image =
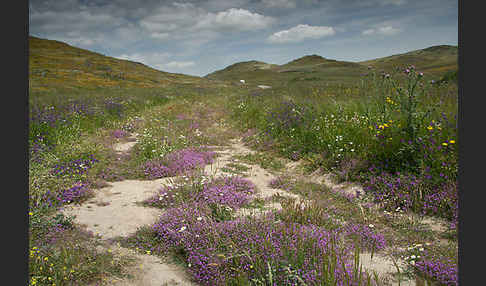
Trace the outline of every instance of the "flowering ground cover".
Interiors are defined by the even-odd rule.
[[[235,97],[232,107],[235,124],[243,130],[253,130],[245,140],[257,148],[278,150],[280,154],[292,160],[303,160],[308,171],[322,170],[334,173],[342,180],[356,181],[363,184],[365,193],[360,195],[368,197],[385,211],[394,212],[398,210],[407,213],[436,216],[447,220],[453,237],[457,234],[458,203],[457,184],[457,87],[453,84],[440,85],[423,82],[423,74],[411,65],[396,73],[380,75],[372,72],[359,85],[359,98],[352,91],[326,90],[299,97],[289,97],[269,94],[257,99],[250,96]],[[283,180],[275,180],[272,185],[288,188]],[[406,80],[395,80],[399,75]]]
[[[308,284],[351,285],[360,279],[363,283],[369,277],[353,268],[354,253],[341,250],[336,241],[336,234],[313,225],[290,224],[276,221],[273,215],[257,218],[241,218],[217,222],[214,218],[210,207],[204,203],[189,203],[168,209],[152,228],[155,240],[166,248],[182,254],[188,266],[188,270],[196,281],[203,285],[243,285],[257,283],[269,283],[279,285],[298,285],[301,281]]]
[[[168,154],[162,159],[158,159],[147,162],[143,165],[144,171],[147,177],[151,179],[176,176],[211,163],[215,153],[208,151],[200,151],[190,148],[176,151]]]

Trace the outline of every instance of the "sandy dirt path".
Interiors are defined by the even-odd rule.
[[[65,207],[62,212],[66,215],[75,215],[75,222],[107,241],[119,237],[126,237],[136,232],[139,227],[153,224],[164,211],[159,209],[141,206],[139,203],[149,198],[165,185],[169,185],[174,178],[164,178],[153,180],[127,180],[109,183],[110,185],[95,191],[95,196],[84,204]],[[122,256],[127,255],[136,259],[135,267],[127,271],[133,275],[133,279],[125,279],[118,281],[112,281],[110,285],[125,286],[135,286],[190,285],[197,285],[192,282],[182,267],[165,261],[158,257],[151,255],[138,253],[133,250],[116,245],[111,245],[112,251]],[[206,174],[216,176],[228,175],[221,170],[226,164],[237,161],[233,156],[238,155],[243,155],[254,152],[242,145],[241,140],[230,140],[231,145],[215,151],[220,154],[212,164],[205,166],[204,170]],[[257,196],[261,198],[267,198],[277,194],[298,197],[284,191],[268,187],[270,181],[276,177],[259,166],[255,165],[246,165],[250,168],[248,178],[255,184],[258,190]],[[130,136],[130,142],[119,142],[113,145],[113,149],[119,154],[127,153],[136,143],[135,136]],[[268,208],[280,208],[279,203],[271,203]],[[248,212],[242,211],[239,215],[249,214]]]
[[[155,194],[163,185],[169,185],[174,178],[163,178],[155,180],[127,180],[110,183],[110,186],[97,190],[94,197],[84,204],[79,206],[68,206],[62,211],[67,215],[76,215],[75,221],[107,241],[117,237],[126,237],[135,232],[141,226],[154,224],[163,211],[159,209],[141,206],[139,203]],[[217,177],[229,175],[221,169],[230,163],[238,163],[249,168],[246,172],[247,178],[253,182],[257,188],[256,198],[267,199],[264,210],[242,208],[237,211],[236,216],[257,215],[276,209],[281,209],[281,205],[268,199],[275,195],[291,197],[297,199],[304,199],[299,196],[283,190],[269,187],[270,181],[277,177],[258,165],[239,162],[234,156],[250,154],[255,152],[245,146],[240,139],[231,139],[228,146],[223,147],[215,146],[215,152],[219,154],[212,164],[205,166],[204,171],[206,175]],[[139,286],[146,285],[150,286],[175,285],[195,285],[182,267],[166,261],[156,256],[138,253],[133,250],[118,246],[112,246],[114,252],[120,255],[129,255],[137,260],[134,267],[128,270],[133,275],[132,279],[115,280],[109,285],[126,286]],[[364,268],[374,271],[393,285],[398,285],[393,277],[396,269],[391,259],[379,253],[374,255],[372,260],[369,253],[364,253],[359,259]],[[336,191],[352,194],[363,190],[358,185],[345,183],[337,184],[327,175],[320,175],[315,173],[305,177],[305,179],[312,182],[325,185]],[[112,146],[119,155],[128,152],[136,143],[136,138],[132,135],[129,142],[116,143]],[[288,164],[285,170],[287,174],[295,175],[302,178],[302,174],[297,174],[295,168],[297,164],[293,162]],[[399,285],[416,285],[415,281],[401,281]]]
[[[163,211],[159,209],[142,206],[138,204],[156,193],[162,186],[170,184],[170,177],[154,180],[126,180],[112,183],[108,186],[95,191],[95,196],[87,202],[78,206],[66,206],[62,212],[66,215],[75,215],[75,222],[101,237],[105,241],[118,237],[126,237],[136,232],[139,227],[154,224]],[[182,267],[166,261],[156,256],[138,253],[133,250],[113,244],[109,248],[117,255],[135,258],[135,266],[126,270],[132,275],[132,279],[115,280],[110,282],[109,285],[124,286],[194,285]],[[131,136],[129,142],[117,143],[112,146],[119,155],[128,152],[136,144],[135,137]]]

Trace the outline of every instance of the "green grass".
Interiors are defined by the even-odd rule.
[[[246,175],[246,172],[251,169],[245,165],[236,163],[229,163],[220,169],[223,171],[223,172],[240,175]]]
[[[272,171],[277,171],[282,170],[285,166],[285,165],[282,161],[277,158],[274,157],[267,153],[254,153],[256,154],[239,155],[233,156],[236,158],[241,161],[245,163],[252,164],[257,164],[261,167]]]
[[[35,212],[30,216],[29,229],[29,270],[30,276],[29,281],[29,285],[70,285],[73,283],[79,283],[88,284],[97,281],[106,281],[108,277],[116,277],[120,278],[127,277],[124,271],[125,267],[130,266],[133,260],[128,257],[121,258],[116,258],[106,245],[90,234],[76,228],[72,221],[73,217],[65,217],[60,214],[53,216],[46,216],[39,212]],[[99,246],[104,247],[101,251],[96,249]]]

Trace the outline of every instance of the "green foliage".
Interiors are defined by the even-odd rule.
[[[367,80],[361,82],[358,90],[339,88],[324,91],[316,90],[310,94],[299,94],[288,101],[286,94],[278,95],[274,94],[260,97],[241,96],[232,100],[233,119],[239,121],[241,130],[254,129],[260,130],[253,138],[254,145],[263,147],[267,144],[277,148],[280,153],[290,159],[306,159],[314,166],[332,170],[341,165],[343,161],[355,160],[372,164],[381,164],[392,172],[409,170],[420,174],[420,168],[430,164],[440,156],[440,162],[453,159],[456,153],[452,148],[449,153],[443,153],[430,156],[430,150],[425,150],[423,146],[424,139],[431,139],[428,128],[432,121],[443,126],[435,130],[434,137],[438,144],[455,141],[456,135],[455,126],[451,125],[458,105],[454,102],[455,86],[437,87],[423,82],[420,74],[413,69],[408,74],[407,82],[393,79],[398,75],[377,75],[372,73]],[[368,164],[362,164],[364,169]]]

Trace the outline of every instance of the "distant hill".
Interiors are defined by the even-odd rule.
[[[409,65],[415,65],[417,69],[425,73],[428,78],[441,78],[445,73],[457,70],[457,62],[458,48],[454,46],[441,45],[397,55],[360,62],[351,62],[334,60],[325,58],[319,55],[307,55],[282,65],[270,64],[258,61],[249,61],[236,63],[221,70],[216,71],[205,76],[207,79],[215,79],[236,82],[240,79],[244,79],[248,85],[254,86],[264,84],[280,86],[299,82],[309,84],[344,83],[343,84],[356,82],[362,75],[369,72],[368,66],[372,66],[374,70],[391,72],[397,68],[403,68]]]
[[[315,55],[308,55],[289,62],[280,66],[290,68],[294,67],[299,67],[312,65],[325,64],[328,60],[321,56],[317,55],[313,54]]]
[[[388,70],[392,70],[398,67],[403,67],[407,65],[415,65],[416,69],[432,76],[439,77],[450,71],[458,70],[458,46],[440,45],[423,49],[376,59],[360,62],[363,65],[370,65],[378,69]]]
[[[296,82],[307,82],[311,81],[320,82],[345,82],[362,74],[367,68],[364,66],[356,63],[326,59],[318,55],[308,55],[281,65],[271,64],[258,61],[249,61],[236,63],[218,71],[206,75],[205,78],[237,82],[242,78],[251,86],[261,85],[280,86]]]
[[[200,77],[165,72],[153,69],[141,63],[109,57],[95,52],[71,46],[62,42],[29,36],[29,85],[31,91],[46,91],[55,88],[72,88],[95,89],[100,87],[143,88],[163,87],[175,83],[194,83],[201,84],[209,81]]]

